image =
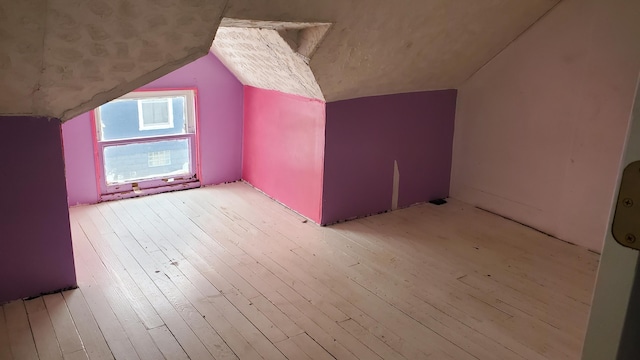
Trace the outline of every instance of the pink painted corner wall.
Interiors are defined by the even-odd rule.
[[[246,86],[244,102],[244,132],[242,177],[251,184],[276,200],[318,223],[321,219],[321,210],[324,152],[325,104],[321,101],[283,93]]]
[[[201,185],[208,185],[240,180],[242,171],[242,146],[243,86],[211,52],[208,55],[189,64],[142,87],[142,89],[197,88],[198,96],[199,130],[200,136]],[[63,124],[63,133],[69,201],[70,205],[97,203],[99,198],[96,181],[90,113],[85,113]]]
[[[511,218],[563,239],[597,251],[601,250],[614,194],[615,184],[640,66],[640,20],[640,2],[621,0],[564,0],[555,8],[467,81],[459,90],[454,143],[451,196]]]
[[[330,224],[342,220],[379,213],[392,208],[394,161],[398,163],[399,172],[398,207],[405,207],[417,203],[447,197],[449,193],[451,158],[456,101],[456,90],[442,90],[371,97],[327,103],[325,161],[322,224]]]
[[[0,126],[4,129],[0,133],[0,153],[5,155],[0,167],[4,176],[3,185],[0,189],[0,256],[0,304],[7,301],[54,291],[75,286],[76,283],[65,179],[60,120],[55,119],[27,117],[0,117]]]
[[[91,119],[90,113],[85,113],[62,124],[66,179],[69,205],[88,204],[98,203],[99,197],[96,180]]]

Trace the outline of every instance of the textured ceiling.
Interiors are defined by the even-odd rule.
[[[307,62],[306,58],[297,52],[298,48],[299,36],[292,37],[290,45],[276,29],[255,28],[226,27],[219,28],[212,46],[213,51],[237,77],[243,84],[259,88],[279,91],[317,99],[324,100],[322,92]],[[292,29],[294,34],[298,35],[299,30]]]
[[[224,1],[204,0],[0,0],[0,114],[29,114],[50,116],[67,119],[135,89],[187,63],[207,54],[224,7]]]
[[[520,34],[555,5],[560,0],[401,0],[397,1],[379,0],[360,1],[352,0],[295,1],[287,0],[270,0],[268,8],[260,8],[251,0],[231,0],[223,16],[233,18],[309,22],[329,22],[334,24],[311,59],[310,65],[327,101],[331,101],[373,95],[457,87]]]
[[[311,58],[310,65],[327,101],[381,94],[456,87],[559,1],[555,0],[368,0],[274,0],[268,1],[242,0],[0,0],[0,114],[30,114],[69,118],[132,90],[206,53],[222,17],[271,21],[333,23],[331,28]]]

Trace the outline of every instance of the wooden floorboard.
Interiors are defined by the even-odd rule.
[[[38,354],[40,359],[53,360],[62,360],[63,358],[58,339],[57,338],[51,320],[44,303],[43,298],[36,298],[25,302],[27,312],[30,326]]]
[[[563,242],[516,223],[454,200],[443,206],[427,204],[326,227],[317,226],[243,183],[225,185],[72,208],[70,214],[79,289],[25,301],[11,302],[0,307],[0,360],[17,359],[500,359],[579,359],[599,256],[580,247]]]

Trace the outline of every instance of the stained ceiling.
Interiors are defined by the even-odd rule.
[[[0,114],[43,115],[67,119],[126,93],[207,53],[222,18],[310,23],[329,23],[333,24],[309,60],[309,64],[327,101],[382,94],[457,87],[515,38],[556,4],[560,0],[402,0],[398,1],[378,0],[361,1],[353,0],[227,0],[0,0]]]

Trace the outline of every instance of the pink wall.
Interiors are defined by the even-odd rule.
[[[56,119],[25,117],[0,117],[3,130],[0,134],[0,153],[5,154],[0,166],[4,178],[0,193],[0,254],[3,258],[0,262],[0,304],[7,301],[75,286],[76,283],[64,173],[64,165],[60,121]]]
[[[239,180],[241,176],[242,146],[243,86],[212,53],[142,87],[142,89],[167,88],[197,88],[198,98],[200,145],[200,152],[202,169],[201,185],[207,185]],[[62,124],[67,174],[67,183],[70,205],[95,203],[99,199],[96,184],[91,125],[89,112]]]
[[[327,111],[323,209],[322,224],[328,224],[345,219],[379,213],[392,208],[394,161],[398,163],[399,174],[398,207],[404,207],[417,203],[448,196],[451,164],[451,157],[456,100],[456,90],[444,90],[371,97],[327,103]]]
[[[244,111],[243,178],[247,181],[273,198],[314,221],[320,223],[321,208],[324,149],[325,102],[273,91],[256,88],[245,86]]]
[[[640,2],[621,0],[565,0],[466,82],[459,90],[455,132],[451,196],[514,219],[568,241],[600,251],[604,237],[619,164],[640,65],[640,20]]]
[[[86,204],[91,204],[96,203],[99,199],[96,180],[91,120],[89,113],[85,113],[77,117],[66,122],[62,125],[66,178],[69,205]]]

